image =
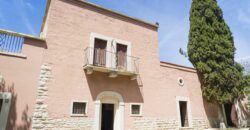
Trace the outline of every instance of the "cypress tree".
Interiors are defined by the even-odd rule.
[[[229,27],[224,20],[222,11],[218,5],[216,0],[193,0],[192,5],[190,11],[190,27],[188,47],[188,55],[189,59],[193,65],[197,70],[200,76],[202,83],[202,88],[203,96],[209,101],[215,101],[219,103],[228,103],[241,96],[244,94],[243,75],[243,67],[239,64],[234,61],[235,50],[233,37]]]

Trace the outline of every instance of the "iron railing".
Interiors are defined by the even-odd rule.
[[[84,55],[85,59],[84,60],[84,66],[90,66],[99,67],[113,71],[136,74],[139,74],[139,58],[127,55],[124,55],[122,56],[115,52],[114,51],[100,50],[91,47],[87,47],[84,51]]]
[[[21,53],[24,41],[24,38],[19,36],[17,36],[13,34],[8,33],[1,31],[0,32],[0,52],[16,53]]]

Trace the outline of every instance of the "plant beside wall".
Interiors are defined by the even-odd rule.
[[[189,59],[194,66],[197,70],[199,74],[202,81],[202,89],[203,95],[207,100],[222,104],[225,103],[231,103],[236,99],[243,96],[247,86],[247,82],[243,75],[243,67],[235,61],[234,57],[236,49],[235,49],[233,37],[229,27],[224,20],[222,11],[218,5],[216,0],[193,0],[192,5],[190,12],[190,27],[188,49],[188,55]]]
[[[246,86],[245,89],[245,96],[247,97],[248,101],[247,108],[248,106],[248,111],[249,113],[248,114],[250,115],[250,62],[248,61],[242,61],[241,63],[244,68],[245,68],[244,73],[244,82]]]

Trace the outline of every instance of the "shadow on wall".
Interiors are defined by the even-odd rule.
[[[11,98],[11,104],[9,112],[8,120],[6,128],[6,130],[26,130],[30,129],[31,125],[31,120],[28,116],[28,111],[29,109],[27,105],[26,107],[23,111],[21,117],[22,122],[17,124],[17,109],[16,111],[17,105],[16,107],[17,101],[17,94],[14,90],[14,83],[11,83],[13,84],[7,86],[5,83],[5,81],[2,82],[4,82],[0,87],[0,92],[7,92],[11,93],[12,97]]]
[[[205,109],[207,120],[208,118],[209,127],[214,128],[219,128],[220,126],[219,113],[220,111],[219,104],[214,103],[210,102],[209,102],[205,99],[203,97],[203,104]]]
[[[113,91],[119,93],[123,98],[124,102],[131,102],[138,103],[142,103],[144,102],[143,97],[143,86],[140,80],[140,83],[138,83],[138,80],[131,80],[130,77],[126,76],[123,76],[119,75],[118,77],[114,78],[110,78],[107,73],[95,72],[93,74],[89,75],[85,74],[89,88],[92,98],[93,101],[95,101],[98,95],[99,94],[104,91]]]
[[[219,104],[218,104],[211,102],[207,101],[203,96],[203,104],[205,111],[206,116],[207,118],[208,124],[209,126],[207,127],[214,128],[219,128],[220,126],[219,127],[220,123],[219,116],[220,109]],[[199,82],[201,83],[201,92],[202,90],[203,82],[201,74],[198,73]]]

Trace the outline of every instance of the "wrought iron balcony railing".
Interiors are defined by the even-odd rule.
[[[23,53],[22,55],[22,50],[25,42],[27,38],[41,41],[45,41],[46,40],[39,37],[34,36],[21,33],[14,32],[6,30],[0,29],[0,55],[3,55],[16,56],[25,58],[26,57]]]
[[[21,53],[23,44],[24,42],[24,38],[20,36],[18,36],[14,34],[9,33],[5,31],[1,31],[0,29],[0,52],[15,53]]]
[[[100,49],[88,47],[84,50],[84,57],[85,55],[84,64],[84,69],[86,69],[88,74],[90,74],[94,71],[106,72],[110,73],[110,77],[115,77],[118,75],[123,75],[134,76],[139,74],[139,58],[123,54],[119,54],[115,52],[109,51],[102,49]]]

